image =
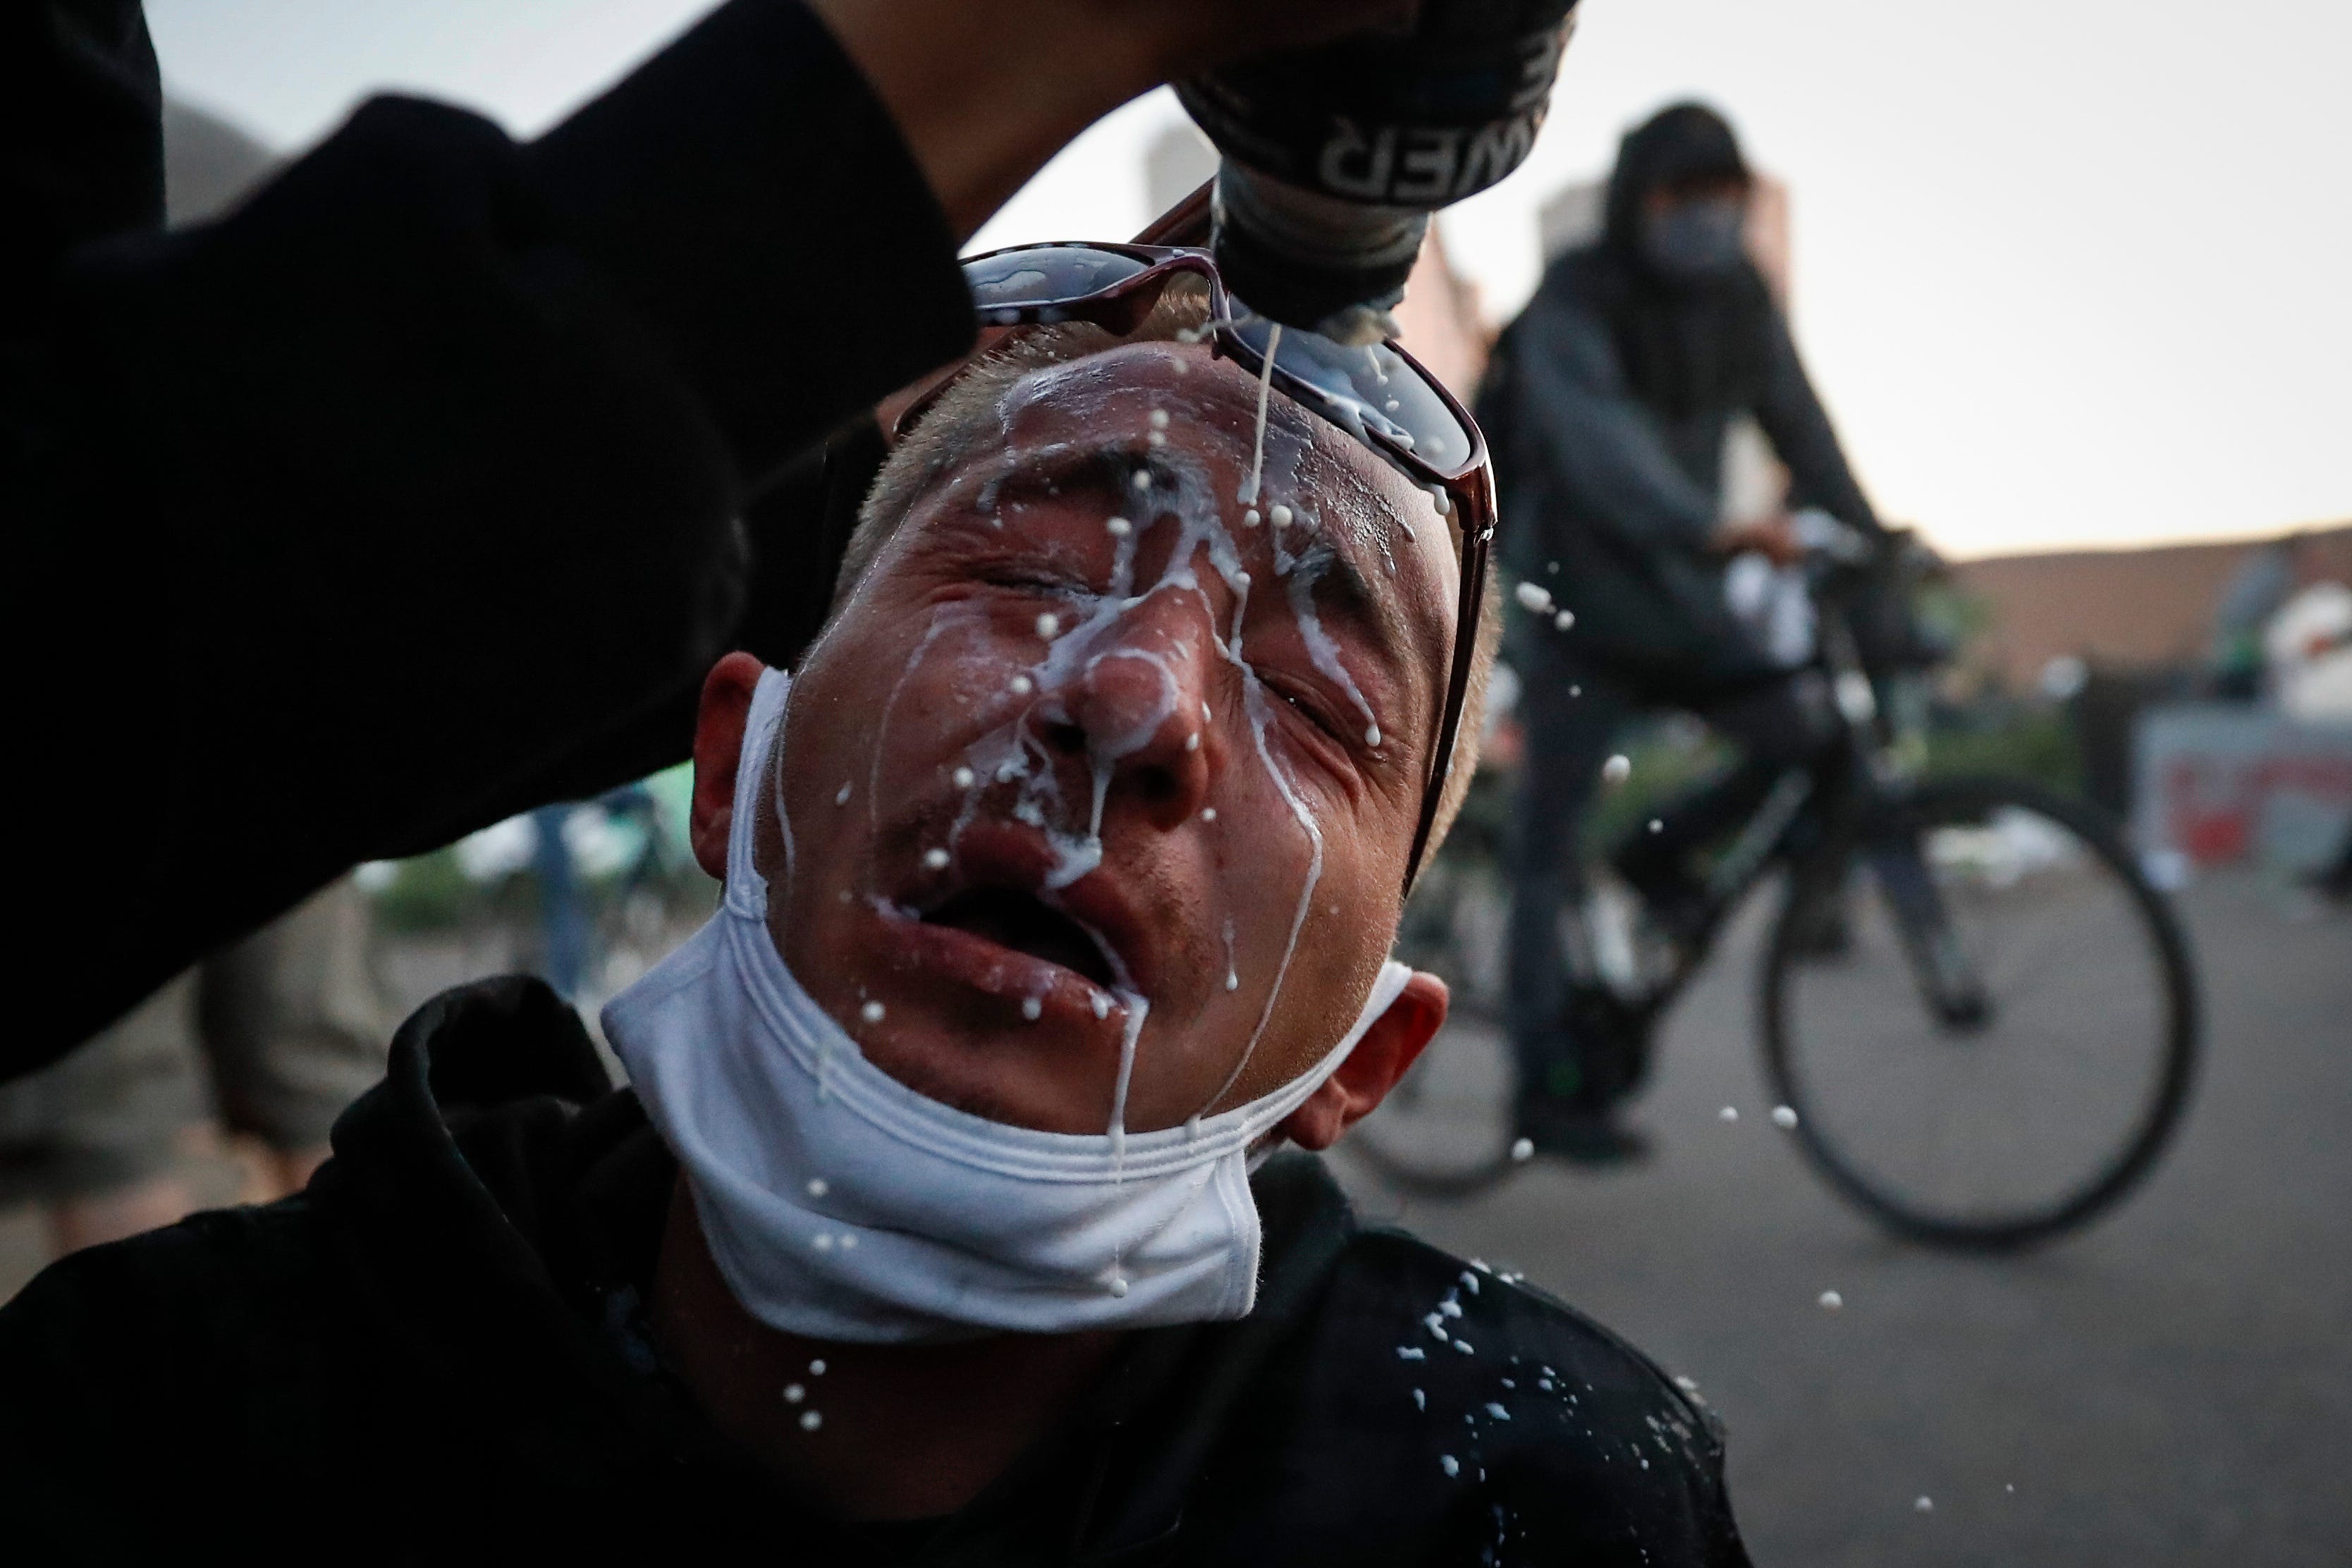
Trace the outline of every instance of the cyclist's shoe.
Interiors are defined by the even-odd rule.
[[[1633,1164],[1645,1159],[1651,1151],[1648,1138],[1637,1130],[1624,1124],[1612,1110],[1536,1100],[1520,1106],[1517,1135],[1528,1141],[1534,1153],[1591,1166]]]

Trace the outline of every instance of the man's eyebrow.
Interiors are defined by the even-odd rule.
[[[1063,497],[1073,494],[1097,496],[1115,509],[1128,500],[1130,475],[1148,461],[1130,443],[1116,440],[1059,443],[1023,455],[987,479],[976,494],[977,504],[985,510],[1004,498]]]

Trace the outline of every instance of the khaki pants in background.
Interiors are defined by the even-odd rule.
[[[251,937],[171,981],[138,1008],[50,1068],[0,1088],[0,1205],[68,1201],[129,1186],[169,1171],[182,1156],[188,1131],[216,1116],[226,1131],[248,1135],[289,1156],[323,1144],[335,1116],[383,1072],[391,1021],[370,963],[370,911],[364,895],[345,878]]]

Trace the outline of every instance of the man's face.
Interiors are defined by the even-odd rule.
[[[1129,1048],[1123,1125],[1150,1131],[1255,1099],[1311,1067],[1351,1021],[1392,938],[1450,644],[1457,576],[1450,533],[1430,498],[1352,440],[1274,396],[1253,526],[1241,501],[1254,466],[1257,384],[1202,347],[1134,344],[1027,375],[1000,403],[1001,431],[919,500],[804,663],[790,697],[779,784],[790,840],[768,824],[772,932],[798,978],[879,1067],[925,1094],[999,1120],[1055,1131],[1101,1132],[1110,1122]]]

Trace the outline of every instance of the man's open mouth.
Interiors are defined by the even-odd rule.
[[[952,928],[1026,955],[1065,967],[1107,991],[1118,984],[1113,965],[1100,941],[1075,919],[1029,892],[1002,886],[963,889],[921,917],[925,923]]]

